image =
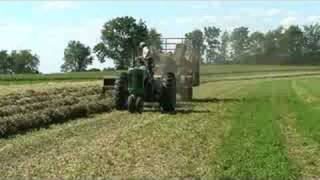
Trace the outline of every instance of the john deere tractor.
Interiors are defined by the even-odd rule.
[[[144,102],[158,102],[162,112],[175,112],[177,95],[178,94],[179,99],[187,101],[192,99],[192,87],[199,85],[199,66],[200,52],[199,48],[195,48],[191,43],[187,44],[183,38],[168,38],[164,39],[164,46],[160,52],[153,51],[147,56],[140,56],[134,61],[128,71],[120,74],[120,77],[114,80],[110,79],[104,79],[104,89],[106,89],[112,85],[114,86],[113,91],[114,104],[116,109],[121,110],[128,109],[130,113],[137,112],[141,113],[144,108]],[[170,40],[183,41],[179,43],[169,43]],[[167,47],[174,44],[176,47],[172,48]]]
[[[143,112],[144,101],[151,102],[159,102],[161,110],[165,112],[171,112],[175,110],[176,96],[176,90],[175,77],[174,73],[167,73],[166,77],[160,78],[154,78],[153,73],[144,65],[136,65],[128,69],[128,73],[121,73],[120,77],[115,81],[114,90],[114,101],[116,109],[127,109],[131,112]]]

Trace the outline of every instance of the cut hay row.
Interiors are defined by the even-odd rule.
[[[314,76],[315,77],[320,75],[320,73],[316,72],[317,73],[304,73],[290,74],[286,74],[280,75],[282,74],[276,75],[269,75],[257,76],[253,76],[235,77],[231,77],[216,79],[202,80],[201,82],[202,84],[214,82],[227,81],[232,81],[247,80],[251,80],[268,79],[272,79],[285,78],[302,77],[310,77]]]
[[[11,93],[4,96],[1,96],[0,102],[1,104],[1,101],[12,100],[18,100],[23,98],[27,98],[27,97],[31,98],[35,96],[46,96],[63,94],[75,92],[84,91],[98,90],[102,89],[98,86],[88,86],[86,87],[70,87],[54,88],[46,90],[42,90],[38,91],[32,90],[33,89],[22,91],[24,92],[16,93]]]
[[[72,96],[73,97],[80,97],[90,95],[95,95],[100,93],[101,92],[101,88],[97,86],[93,87],[73,89],[69,91],[69,88],[64,91],[59,91],[61,90],[56,91],[40,92],[35,92],[33,94],[32,92],[33,96],[25,95],[26,96],[20,95],[16,95],[20,97],[21,98],[18,98],[11,96],[13,98],[8,98],[0,99],[0,107],[10,106],[17,105],[15,106],[29,105],[35,103],[45,102],[46,101],[50,101],[54,99],[60,99]]]
[[[54,99],[41,102],[31,103],[33,104],[19,105],[11,105],[0,108],[0,117],[9,116],[16,114],[21,114],[30,112],[34,112],[40,110],[48,108],[53,108],[62,106],[73,105],[78,103],[84,100],[89,101],[94,100],[96,99],[98,95],[94,94],[95,95],[88,94],[90,95],[80,96],[73,96],[61,98],[54,98]]]
[[[19,132],[23,132],[28,130],[32,128],[37,128],[44,127],[51,124],[56,123],[60,123],[77,118],[83,117],[87,117],[88,115],[96,113],[107,112],[111,110],[111,99],[103,99],[101,100],[97,99],[94,101],[83,101],[74,105],[67,106],[63,106],[56,108],[50,108],[36,112],[29,113],[25,114],[17,114],[17,115],[0,118],[0,137],[5,137],[9,135],[15,134]]]
[[[269,73],[286,72],[316,72],[320,70],[319,68],[315,66],[315,68],[305,69],[298,68],[288,69],[269,69],[255,70],[257,69],[251,70],[233,70],[222,72],[216,72],[211,70],[210,72],[202,72],[201,75],[220,75],[237,74],[255,73]]]

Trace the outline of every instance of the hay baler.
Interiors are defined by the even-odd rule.
[[[127,109],[131,112],[142,112],[143,110],[144,102],[158,102],[160,106],[161,111],[166,112],[174,112],[177,98],[183,101],[188,101],[192,100],[193,92],[193,87],[200,84],[199,80],[200,54],[200,49],[187,42],[184,38],[164,38],[161,51],[159,52],[152,52],[147,59],[142,59],[143,64],[133,63],[132,67],[129,68],[128,72],[122,72],[118,78],[104,78],[103,91],[112,89],[113,93],[114,105],[116,109],[121,110]]]

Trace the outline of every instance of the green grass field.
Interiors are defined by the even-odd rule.
[[[268,75],[277,76],[302,74],[306,74],[306,73],[319,75],[320,71],[320,67],[316,66],[287,66],[265,65],[201,65],[201,77],[203,81],[210,80],[219,80],[228,77],[234,78],[235,77],[260,76],[264,76]],[[100,80],[106,77],[117,77],[120,73],[120,71],[109,70],[111,71],[99,72],[82,72],[64,73],[42,74],[38,75],[32,74],[3,75],[0,75],[0,85],[27,84],[32,84],[44,82],[61,81],[83,81]]]
[[[120,176],[126,178],[151,178],[204,177],[266,179],[295,179],[311,177],[320,177],[320,77],[316,74],[312,76],[302,74],[318,71],[318,67],[270,66],[207,66],[203,67],[202,78],[205,83],[194,89],[194,100],[190,102],[179,102],[176,115],[162,114],[156,108],[149,108],[142,114],[131,114],[121,111],[113,111],[54,125],[5,138],[0,138],[0,177],[16,177],[27,176],[48,177],[109,177]],[[19,92],[27,89],[42,90],[55,87],[76,86],[99,85],[100,81],[91,80],[87,82],[48,82],[33,84],[17,84],[9,86],[2,85],[0,95],[4,96],[9,92]],[[219,81],[215,81],[217,73],[224,74]],[[302,76],[291,76],[301,72]]]

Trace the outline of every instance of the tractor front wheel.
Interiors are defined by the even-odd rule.
[[[130,113],[134,113],[136,110],[136,105],[135,101],[136,103],[136,98],[132,95],[131,94],[128,98],[128,109]]]
[[[135,105],[137,112],[142,113],[143,111],[143,105],[144,107],[143,98],[141,97],[137,97],[136,100]]]
[[[130,95],[128,98],[128,111],[131,113],[136,113],[134,112],[142,113],[143,111],[144,101],[143,103],[143,98],[139,96],[137,97],[133,96],[135,95]]]

